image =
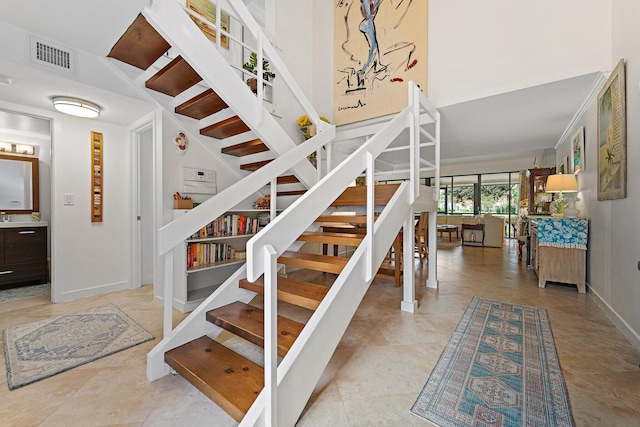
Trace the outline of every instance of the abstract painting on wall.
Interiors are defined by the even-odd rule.
[[[427,29],[428,25],[427,0],[337,0],[335,4],[334,65],[334,120],[337,125],[355,122],[400,112],[408,104],[408,81],[414,81],[426,95],[427,85]]]
[[[626,112],[625,91],[625,76],[624,59],[621,59],[598,95],[597,103],[598,109],[598,200],[608,200],[626,198]]]

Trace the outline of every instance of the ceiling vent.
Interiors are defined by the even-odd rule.
[[[52,43],[33,37],[31,39],[31,61],[37,64],[43,65],[58,70],[62,70],[73,73],[75,72],[75,56],[73,52],[69,50],[54,46]]]

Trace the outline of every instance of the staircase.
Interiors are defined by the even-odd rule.
[[[264,386],[264,369],[250,360],[204,335],[165,353],[164,358],[167,364],[200,390],[237,421],[241,421]],[[316,310],[330,289],[331,283],[343,270],[350,258],[302,252],[286,251],[278,259],[278,264],[330,274],[330,278],[320,284],[278,277],[277,300],[309,310]],[[264,311],[256,306],[237,301],[206,312],[206,320],[258,346],[264,347]],[[296,240],[327,245],[342,245],[355,248],[361,244],[365,235],[359,234],[323,232],[305,232]],[[304,324],[280,315],[277,318],[278,356],[284,357],[304,328]],[[366,207],[366,187],[348,188],[331,206]],[[376,204],[386,205],[398,189],[399,185],[376,185]],[[264,295],[264,281],[261,277],[253,283],[243,278],[239,282],[240,288]],[[342,219],[347,223],[359,222],[362,216],[343,216],[337,215],[330,218]],[[323,222],[324,215],[317,220]],[[381,271],[380,275],[385,276],[385,272]]]
[[[272,62],[313,121],[320,125],[316,136],[297,146],[264,108],[259,89],[257,98],[174,0],[155,0],[136,19],[110,51],[108,56],[138,70],[123,70],[137,84],[145,87],[159,106],[176,114],[187,127],[197,124],[197,134],[210,141],[237,166],[242,179],[158,231],[158,250],[164,257],[164,338],[147,356],[147,377],[152,381],[168,374],[170,366],[243,425],[294,425],[375,275],[382,273],[378,269],[401,228],[405,229],[402,247],[413,254],[414,211],[436,212],[437,192],[418,184],[419,171],[435,170],[438,189],[439,157],[439,116],[416,86],[410,83],[410,105],[375,133],[366,133],[367,141],[316,185],[320,175],[304,158],[333,140],[336,128],[322,124],[284,66],[240,0],[229,1],[249,30],[253,32]],[[175,328],[172,323],[172,275],[173,249],[200,228],[270,183],[303,187],[278,191],[279,195],[300,197],[248,243],[246,263]],[[409,124],[411,133],[409,182],[392,186],[374,186],[375,160]],[[216,340],[224,332],[264,348],[264,361],[253,361]],[[277,264],[325,273],[322,284],[277,277]],[[354,247],[351,258],[298,251],[294,249],[308,243]],[[417,307],[413,269],[402,276],[403,298],[399,307],[412,313]],[[319,230],[320,224],[338,221],[366,225],[365,233],[332,233]],[[304,324],[289,318],[278,309],[278,301],[309,310],[310,319]],[[420,143],[421,125],[435,122],[436,132],[425,145]],[[362,217],[336,215],[336,211],[357,205],[366,206]],[[355,190],[346,187],[364,170],[369,185]],[[422,160],[420,149],[435,146],[434,163]],[[429,243],[435,248],[435,215],[431,216]],[[397,286],[401,282],[398,259],[391,272]],[[435,263],[430,263],[429,280],[435,282]],[[234,158],[269,155],[273,155],[234,162]],[[264,295],[261,308],[259,295]]]
[[[240,162],[239,171],[252,172],[269,163],[278,153],[273,153],[267,145],[259,138],[255,138],[251,128],[237,115],[214,89],[206,85],[202,76],[180,55],[172,59],[166,55],[173,46],[159,34],[141,13],[112,48],[107,56],[145,71],[149,75],[144,82],[144,88],[174,98],[174,111],[176,115],[192,119],[199,124],[199,133],[206,140],[213,139],[211,143],[220,153],[240,159],[261,153],[272,156],[266,160]],[[295,173],[280,176],[276,184],[287,186],[278,192],[277,196],[292,196],[304,194],[307,186],[303,186]],[[218,116],[231,116],[219,121]],[[241,142],[228,143],[239,139],[245,139]],[[178,103],[177,100],[185,97],[189,98]],[[297,188],[293,188],[290,184],[297,184]],[[245,92],[250,90],[244,86]]]

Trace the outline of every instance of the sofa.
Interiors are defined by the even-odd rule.
[[[485,224],[485,232],[484,245],[490,247],[503,247],[504,241],[505,222],[503,217],[495,216],[488,214],[484,214],[480,217],[457,215],[438,215],[437,220],[437,224],[440,225],[445,224],[458,226],[458,231],[461,231],[461,224],[476,224],[481,223]],[[464,233],[476,233],[476,241],[481,241],[482,237],[479,231],[468,230]],[[470,240],[467,234],[465,234],[465,242]]]

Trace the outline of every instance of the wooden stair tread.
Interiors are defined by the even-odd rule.
[[[200,134],[218,139],[223,139],[249,131],[250,129],[238,116],[234,116],[219,122],[215,123],[200,130]]]
[[[331,215],[329,216],[321,216],[316,219],[316,222],[330,222],[352,224],[366,224],[367,220],[366,215]]]
[[[241,165],[240,168],[242,170],[251,171],[255,171],[272,161],[272,159],[268,159],[270,160],[265,160]]]
[[[161,56],[170,49],[170,45],[148,22],[140,13],[112,48],[107,56],[141,69],[146,70],[150,66]]]
[[[283,277],[278,277],[278,283],[277,296],[278,300],[313,310],[316,309],[330,288],[330,287],[307,282],[299,281]],[[264,294],[264,282],[262,276],[253,283],[245,279],[240,280],[240,287],[257,293]]]
[[[207,312],[206,317],[207,321],[211,322],[224,329],[261,347],[264,347],[264,310],[238,301]],[[304,327],[304,324],[292,320],[278,315],[277,325],[278,333],[278,355],[284,357],[293,344]]]
[[[298,178],[294,175],[285,175],[283,176],[279,176],[277,179],[277,184],[289,184],[298,183],[300,182]]]
[[[198,75],[196,71],[180,56],[174,59],[162,69],[146,81],[145,86],[148,88],[170,96],[176,96],[194,85],[202,81],[202,77]]]
[[[208,337],[204,336],[165,353],[165,362],[172,368],[207,396],[239,423],[264,387],[264,372],[263,368]]]
[[[216,113],[229,107],[211,88],[202,92],[196,96],[186,101],[174,109],[176,113],[199,120]]]
[[[298,190],[282,191],[277,192],[277,196],[289,196],[300,195],[305,194],[307,190],[305,189],[301,190]]]
[[[362,234],[345,233],[325,232],[304,232],[297,240],[301,241],[328,244],[334,244],[350,246],[359,246],[365,236]]]
[[[350,259],[347,258],[315,254],[302,252],[286,251],[278,258],[278,263],[305,268],[307,269],[332,273],[339,274]]]
[[[366,196],[367,186],[356,186],[354,187],[348,187],[330,206],[366,206],[367,201]],[[382,206],[388,204],[389,201],[399,187],[399,184],[385,184],[383,185],[375,185],[374,196],[374,204]]]
[[[254,154],[262,152],[269,151],[269,148],[259,139],[256,139],[249,141],[222,148],[221,151],[224,154],[232,155],[238,157]]]

